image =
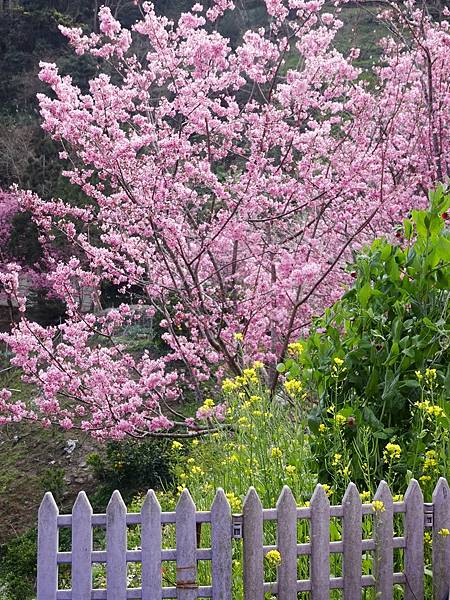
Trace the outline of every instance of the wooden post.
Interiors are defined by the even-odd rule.
[[[161,511],[161,507],[153,490],[149,490],[141,510],[141,538],[142,560],[142,600],[161,600],[162,596],[161,550],[162,546]]]
[[[434,509],[433,524],[432,555],[433,583],[433,596],[434,600],[448,600],[450,585],[450,536],[439,533],[446,529],[450,531],[450,491],[448,483],[445,478],[440,478],[434,491],[432,500]]]
[[[344,596],[345,600],[361,600],[362,553],[362,505],[360,496],[357,488],[354,483],[350,483],[343,498],[343,562]]]
[[[288,486],[284,486],[277,503],[277,544],[281,557],[281,563],[278,569],[278,592],[277,596],[278,600],[297,600],[297,506],[293,494]]]
[[[197,567],[197,549],[196,526],[196,508],[188,490],[184,490],[181,495],[176,508],[176,574],[177,600],[192,600],[198,598]]]
[[[375,495],[374,500],[382,503],[382,508],[375,510],[373,519],[374,525],[374,530],[375,550],[374,557],[375,589],[377,596],[386,600],[391,600],[393,596],[393,501],[391,493],[387,484],[385,481],[381,481]]]
[[[311,513],[310,525],[311,527],[311,591],[311,596],[312,600],[329,600],[330,561],[329,554],[330,532],[329,527],[330,507],[328,498],[324,489],[319,483],[315,490],[310,503]]]
[[[126,598],[127,590],[127,564],[126,560],[127,542],[126,511],[126,507],[119,492],[115,490],[107,506],[106,515],[107,527],[106,531],[107,541],[106,547],[107,555],[107,562],[106,566],[107,574],[107,600],[117,600],[120,598]]]
[[[92,568],[91,555],[93,547],[92,542],[92,527],[91,523],[92,513],[92,508],[86,495],[84,492],[80,492],[73,507],[72,516],[72,600],[85,600],[91,596],[92,586]]]
[[[59,511],[55,501],[51,493],[47,492],[44,497],[40,506],[38,514],[38,538],[37,561],[37,600],[56,600],[58,587],[58,566],[57,562],[58,542],[58,534],[57,519]]]
[[[232,596],[232,557],[231,534],[232,521],[230,505],[222,489],[218,489],[211,510],[212,565],[212,597],[216,600],[231,600]]]
[[[263,585],[264,581],[263,546],[263,509],[259,498],[254,488],[252,486],[248,492],[243,505],[243,521],[244,525],[243,534],[244,538],[243,543],[243,562],[244,596],[244,600],[262,600],[264,596],[264,590]]]
[[[405,521],[404,519],[405,533],[404,570],[406,580],[405,589],[405,600],[423,600],[424,596],[424,518],[423,495],[418,482],[412,478],[405,495]]]

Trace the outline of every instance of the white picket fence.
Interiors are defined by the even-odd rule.
[[[360,600],[363,588],[372,587],[376,597],[385,600],[392,599],[394,586],[402,585],[404,600],[424,600],[424,530],[429,529],[432,535],[433,600],[448,600],[450,585],[450,536],[444,534],[450,529],[450,490],[446,479],[440,479],[433,494],[433,502],[425,505],[419,484],[412,480],[402,502],[395,502],[385,481],[380,484],[375,499],[383,503],[382,510],[374,511],[374,504],[362,504],[357,488],[350,483],[341,505],[331,507],[323,487],[318,485],[308,507],[298,507],[289,488],[284,487],[275,508],[264,509],[255,490],[250,489],[244,502],[242,514],[232,515],[225,493],[219,489],[210,511],[197,511],[188,490],[182,493],[174,512],[163,512],[153,491],[149,491],[140,513],[128,513],[119,492],[114,493],[104,514],[94,514],[84,491],[79,494],[71,515],[60,515],[52,494],[46,493],[39,511],[38,536],[38,567],[37,600],[123,600],[127,599],[158,600],[162,598],[232,600],[232,540],[242,538],[244,600],[263,600],[267,591],[281,600],[297,600],[299,592],[314,600],[329,600],[331,590],[342,590],[344,600]],[[275,581],[265,581],[264,555],[275,548],[282,556]],[[92,563],[106,563],[106,589],[92,589]],[[141,588],[127,588],[127,562],[142,564]],[[72,528],[72,552],[59,551],[58,530],[64,527]],[[176,585],[166,586],[162,576],[163,561],[176,561]],[[141,549],[127,549],[127,527],[141,526]],[[211,561],[211,585],[198,585],[198,561]],[[58,567],[71,563],[71,589],[58,589]],[[175,524],[176,548],[162,548],[162,530],[169,524]],[[93,550],[93,527],[106,528],[106,550]],[[276,526],[276,546],[264,545],[264,521],[273,521]],[[205,523],[211,523],[211,547],[199,548],[199,528]],[[342,535],[340,541],[330,541],[330,519],[341,520]],[[298,559],[309,556],[309,579],[298,579]],[[309,542],[298,543],[298,527],[302,520],[309,521]],[[342,556],[340,577],[331,574],[330,557],[337,554]],[[362,556],[373,555],[373,575],[362,574]],[[363,519],[371,515],[373,535],[372,539],[363,539]],[[394,549],[402,549],[402,571],[394,572]],[[395,514],[403,515],[402,537],[394,535]]]

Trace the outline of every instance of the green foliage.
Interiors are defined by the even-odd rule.
[[[50,491],[54,497],[57,504],[60,505],[63,499],[66,489],[66,484],[64,478],[65,472],[63,468],[54,466],[45,471],[41,478],[41,484],[43,493]]]
[[[387,467],[383,454],[386,443],[396,438],[411,450],[412,456],[407,460],[405,451],[402,462],[395,467],[407,477],[412,463],[418,465],[413,452],[425,452],[426,445],[415,447],[417,432],[414,421],[417,405],[433,385],[432,405],[438,404],[444,412],[442,425],[448,427],[450,379],[450,316],[449,312],[450,276],[450,239],[446,223],[450,194],[442,186],[430,195],[431,206],[428,211],[413,211],[410,219],[405,220],[400,243],[394,244],[380,238],[357,257],[353,270],[355,284],[323,317],[316,320],[310,336],[302,342],[302,350],[278,368],[290,378],[301,377],[305,379],[311,393],[318,402],[310,417],[310,429],[318,435],[320,426],[329,428],[330,421],[341,420],[342,445],[368,455],[362,462],[369,462],[369,471],[375,480],[385,476]],[[320,481],[329,479],[333,448],[329,440],[312,437],[311,448]],[[360,461],[353,455],[353,478],[360,482],[365,480]],[[431,370],[435,373],[433,381],[423,375]],[[365,451],[362,436],[367,440]]]
[[[13,539],[7,544],[0,547],[0,596],[2,600],[30,600],[35,597],[36,557],[37,533],[36,529],[32,529],[24,534]]]
[[[141,441],[131,440],[120,442],[107,442],[105,455],[91,454],[88,458],[88,462],[100,484],[99,490],[92,499],[92,503],[99,508],[105,508],[113,491],[118,489],[126,501],[130,500],[133,496],[150,488],[159,489],[169,484],[171,480],[171,466],[172,456],[170,448],[170,444],[167,440],[150,439]]]

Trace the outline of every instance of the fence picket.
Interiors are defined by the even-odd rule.
[[[107,588],[107,600],[117,600],[120,598],[126,598],[127,582],[127,564],[126,560],[127,540],[126,513],[126,507],[119,492],[115,490],[108,504],[106,511],[106,538],[107,564],[106,562]]]
[[[362,505],[360,496],[357,488],[354,483],[350,483],[343,498],[343,562],[344,596],[344,600],[361,600],[362,553]]]
[[[278,549],[281,555],[281,563],[278,569],[278,600],[297,600],[297,508],[295,499],[291,491],[288,486],[284,486],[276,505],[277,511],[277,543]]]
[[[405,600],[423,600],[424,596],[424,552],[423,548],[424,524],[423,494],[417,481],[412,478],[405,495],[405,515],[404,520],[405,536],[404,571],[406,580],[405,589]]]
[[[433,596],[434,600],[448,600],[450,585],[450,536],[438,533],[444,529],[450,530],[450,489],[446,479],[440,478],[434,491],[432,499],[434,508],[432,548],[433,588]]]
[[[329,556],[330,530],[330,507],[328,498],[324,489],[321,485],[317,485],[310,503],[311,511],[311,517],[310,524],[311,530],[310,534],[311,540],[311,587],[312,591],[311,596],[312,600],[329,600],[330,561]]]
[[[382,508],[374,511],[374,537],[375,543],[374,562],[375,584],[376,594],[384,600],[391,600],[393,596],[393,501],[391,493],[387,484],[385,481],[381,481],[373,500],[382,502]]]
[[[84,492],[80,492],[73,507],[72,516],[72,600],[85,600],[91,596],[92,586],[92,567],[91,556],[93,539],[91,522],[92,514],[92,508],[86,495]]]
[[[192,600],[198,597],[197,570],[197,544],[196,521],[196,510],[195,505],[189,492],[185,489],[182,493],[176,507],[176,537],[177,565],[176,569],[177,575],[176,579],[177,595],[178,600]]]
[[[38,533],[37,600],[56,600],[58,585],[58,566],[57,562],[58,542],[58,536],[57,519],[59,511],[55,501],[51,493],[47,492],[44,497],[40,506],[38,514]]]
[[[215,600],[231,600],[232,588],[232,558],[231,533],[232,522],[231,511],[229,503],[222,489],[218,489],[211,510],[211,529],[212,551],[212,595]]]
[[[142,559],[142,600],[161,600],[162,596],[161,550],[162,546],[161,511],[161,507],[153,490],[149,490],[141,510],[141,537]]]
[[[251,487],[244,501],[243,508],[244,529],[243,552],[243,562],[244,596],[245,600],[261,600],[264,596],[264,590],[263,585],[264,581],[263,526],[263,511],[261,503],[255,489]]]

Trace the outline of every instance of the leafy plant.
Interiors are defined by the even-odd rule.
[[[4,600],[30,600],[35,597],[36,557],[37,535],[36,529],[30,529],[29,531],[13,539],[7,544],[0,547],[0,597]]]
[[[341,427],[342,447],[354,448],[368,457],[362,461],[353,455],[353,476],[360,480],[365,480],[361,465],[368,461],[377,479],[385,476],[387,465],[383,456],[387,441],[397,438],[420,453],[424,448],[413,444],[418,431],[413,422],[418,403],[423,397],[424,373],[434,372],[435,400],[440,394],[444,420],[450,415],[450,316],[449,311],[450,277],[450,238],[447,223],[450,195],[442,185],[430,197],[430,210],[414,210],[404,222],[396,244],[384,239],[375,240],[369,248],[359,254],[351,269],[356,281],[351,289],[315,323],[310,335],[298,345],[300,350],[278,367],[289,379],[305,377],[312,397],[318,401],[310,416],[310,429],[318,435],[338,419]],[[333,447],[323,436],[312,436],[312,451],[320,480],[327,480]],[[404,455],[395,469],[406,476],[411,466]]]
[[[146,491],[150,488],[159,489],[167,485],[171,480],[171,466],[172,456],[168,440],[149,439],[144,441],[129,440],[124,442],[107,442],[105,455],[95,453],[88,456],[88,464],[92,467],[94,474],[100,483],[100,487],[93,499],[94,504],[104,507],[109,500],[111,494],[115,489],[119,490],[126,500],[131,499],[136,493]]]

